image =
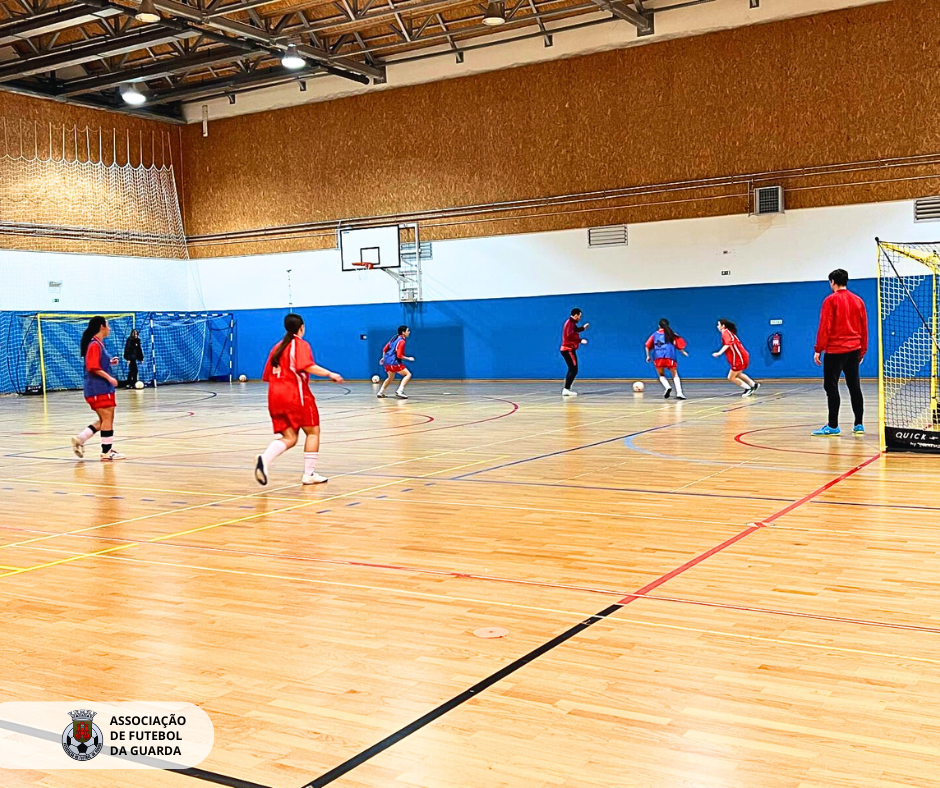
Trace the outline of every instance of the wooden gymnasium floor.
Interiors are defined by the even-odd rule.
[[[768,384],[755,400],[741,400],[726,383],[688,383],[689,402],[663,401],[654,386],[635,397],[625,383],[583,382],[578,400],[562,401],[556,382],[463,384],[417,381],[408,402],[376,400],[370,385],[317,386],[324,421],[323,472],[333,477],[326,487],[301,488],[299,450],[280,458],[267,489],[252,481],[252,458],[270,439],[262,385],[195,385],[121,394],[117,434],[128,461],[111,465],[71,458],[67,437],[89,420],[78,393],[0,400],[2,528],[2,696],[4,700],[187,700],[201,705],[215,722],[216,746],[195,777],[165,772],[0,772],[0,785],[69,788],[238,786],[370,788],[589,787],[812,788],[937,785],[940,756],[940,479],[934,459],[910,456],[879,457],[875,438],[810,439],[807,431],[821,423],[825,400],[818,382]],[[504,639],[479,639],[472,632],[485,626],[509,629]]]

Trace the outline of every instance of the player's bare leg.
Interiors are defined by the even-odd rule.
[[[96,409],[96,413],[99,418],[101,425],[101,444],[102,448],[101,461],[107,462],[125,459],[125,455],[113,449],[113,439],[114,407],[106,407],[108,408]]]
[[[255,477],[259,484],[266,485],[268,481],[268,471],[271,462],[279,456],[294,446],[297,441],[297,432],[291,428],[287,428],[282,432],[281,437],[272,441],[262,454],[257,455],[255,469]]]
[[[404,390],[407,384],[412,379],[412,374],[408,368],[406,367],[403,372],[403,376],[396,393],[397,397],[403,399],[407,399]]]
[[[388,386],[394,382],[395,376],[395,372],[391,371],[388,371],[386,380],[383,381],[379,391],[377,394],[377,398],[385,398],[386,394],[385,392]]]
[[[84,455],[84,444],[95,434],[100,431],[102,424],[100,417],[76,435],[71,438],[71,444],[74,454],[81,459]]]

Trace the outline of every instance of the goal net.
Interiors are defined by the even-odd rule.
[[[138,364],[138,379],[145,385],[189,382],[218,379],[232,380],[235,322],[233,313],[163,312],[135,313],[106,314],[111,333],[105,343],[108,352],[120,360],[111,373],[120,381],[127,380],[129,364],[123,358],[125,344],[133,329],[138,331],[144,358]],[[82,388],[84,375],[82,358],[79,353],[81,335],[93,313],[15,313],[0,326],[0,333],[6,336],[7,347],[21,349],[8,355],[7,369],[0,370],[0,389],[13,392],[32,393]]]
[[[916,451],[940,454],[940,404],[938,400],[938,363],[940,352],[938,341],[938,274],[940,270],[940,243],[895,244],[878,241],[879,259],[878,281],[880,362],[879,367],[880,404],[883,448],[889,451]]]

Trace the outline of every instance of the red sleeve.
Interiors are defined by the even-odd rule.
[[[89,344],[86,352],[85,361],[85,368],[90,371],[93,370],[102,370],[100,355],[101,348],[98,342],[94,341]]]
[[[859,309],[861,341],[861,356],[863,357],[867,354],[868,346],[868,323],[867,312],[864,301],[859,297]]]
[[[272,379],[273,375],[273,369],[272,362],[274,353],[276,346],[270,352],[264,368],[262,379],[263,381],[268,382]]]
[[[390,348],[391,344],[391,342],[388,343],[387,342],[383,349],[383,354],[388,352]]]
[[[576,324],[573,319],[569,318],[564,325],[563,334],[563,342],[568,345],[575,346],[581,342],[577,331]]]
[[[824,352],[828,344],[834,315],[834,305],[831,295],[824,300],[821,310],[814,351],[818,353]],[[866,338],[862,343],[868,343]]]
[[[686,341],[680,336],[676,336],[675,341],[675,347],[680,351],[685,349],[686,345]]]
[[[310,345],[305,340],[297,339],[295,350],[295,367],[296,371],[302,371],[315,364],[314,359]]]
[[[734,345],[734,336],[728,328],[722,330],[721,337],[722,344],[726,346],[730,347]]]
[[[646,349],[648,350],[652,349],[652,348],[654,344],[654,335],[651,335],[648,339],[645,344]]]
[[[405,345],[406,343],[404,339],[402,339],[398,346],[396,355],[398,359],[402,359],[405,354]]]

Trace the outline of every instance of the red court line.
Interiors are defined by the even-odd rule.
[[[833,456],[831,452],[813,451],[814,450],[783,448],[758,444],[744,440],[745,436],[763,432],[784,429],[810,427],[816,426],[813,424],[799,424],[797,425],[782,425],[774,427],[761,428],[742,432],[734,436],[735,441],[745,446],[783,453],[789,453],[819,455],[824,456]],[[853,436],[852,440],[858,440]]]
[[[722,543],[699,555],[673,570],[652,581],[632,594],[619,600],[618,604],[625,605],[633,602],[679,575],[698,565],[717,553],[722,551],[801,506],[817,497],[837,484],[845,480],[877,460],[882,456],[880,452],[866,460],[803,497],[740,532]]]

